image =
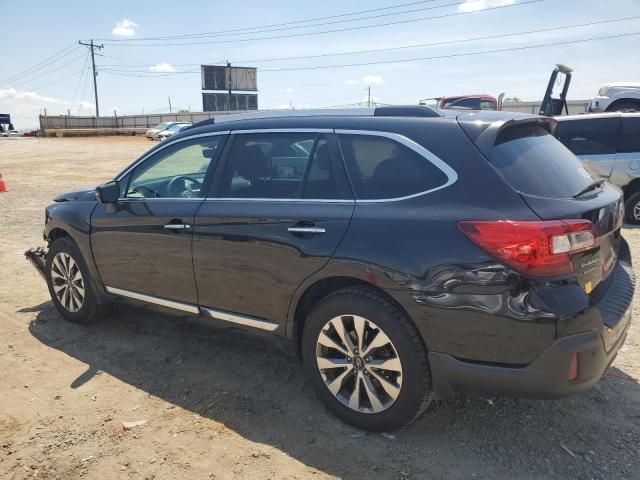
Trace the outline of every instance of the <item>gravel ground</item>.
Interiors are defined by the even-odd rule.
[[[108,320],[86,327],[64,322],[51,305],[45,285],[21,254],[27,247],[41,245],[43,210],[56,193],[108,179],[152,144],[143,138],[116,137],[87,139],[0,139],[0,170],[10,190],[0,195],[0,478],[7,478],[261,479],[274,478],[449,478],[453,479],[640,478],[640,336],[638,295],[633,306],[635,319],[625,345],[603,379],[589,391],[561,401],[541,401],[494,398],[458,397],[445,403],[404,430],[388,435],[366,434],[345,425],[325,411],[306,384],[297,359],[237,330],[210,329],[182,318],[146,308],[119,306]],[[637,265],[640,260],[640,229],[624,228]],[[122,421],[146,421],[144,425],[124,429]]]

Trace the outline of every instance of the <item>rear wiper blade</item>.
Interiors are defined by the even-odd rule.
[[[577,198],[588,192],[597,188],[601,186],[605,182],[604,178],[599,180],[595,181],[584,188],[574,195],[573,198]]]

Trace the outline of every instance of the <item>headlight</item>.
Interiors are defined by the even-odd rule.
[[[601,96],[606,96],[608,92],[610,89],[610,87],[603,87],[599,90],[598,95]]]

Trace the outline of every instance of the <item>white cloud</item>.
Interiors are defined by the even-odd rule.
[[[153,72],[176,72],[176,71],[175,67],[168,63],[158,63],[160,64],[156,64],[149,67],[149,70]]]
[[[515,0],[465,0],[462,4],[458,6],[458,10],[462,12],[471,12],[483,10],[488,8],[492,8],[511,5],[515,4]]]
[[[34,128],[38,126],[38,116],[46,107],[48,115],[67,115],[67,109],[71,109],[73,115],[77,114],[80,108],[80,114],[90,115],[94,113],[94,103],[83,101],[73,103],[67,100],[44,96],[40,95],[33,91],[19,91],[14,88],[7,89],[0,89],[0,111],[5,111],[11,114],[14,125],[18,128]]]
[[[362,78],[362,83],[369,84],[383,84],[384,82],[383,78],[381,76],[373,75],[367,75]]]
[[[285,93],[292,93],[294,90],[291,88],[286,88],[285,91]]]
[[[369,85],[382,84],[385,82],[381,76],[368,74],[370,75],[366,75],[360,79],[348,79],[343,82],[348,85],[364,84]]]
[[[138,24],[126,18],[123,19],[123,20],[116,22],[116,26],[112,30],[112,34],[118,36],[125,36],[127,37],[135,35]]]

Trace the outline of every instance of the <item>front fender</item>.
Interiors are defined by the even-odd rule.
[[[99,298],[103,298],[107,295],[105,291],[92,253],[90,240],[91,226],[91,215],[97,204],[95,201],[89,202],[75,201],[73,202],[65,202],[55,203],[47,207],[45,213],[45,226],[43,236],[46,241],[50,242],[57,236],[57,232],[63,232],[71,238],[78,247],[88,268],[94,288]]]

